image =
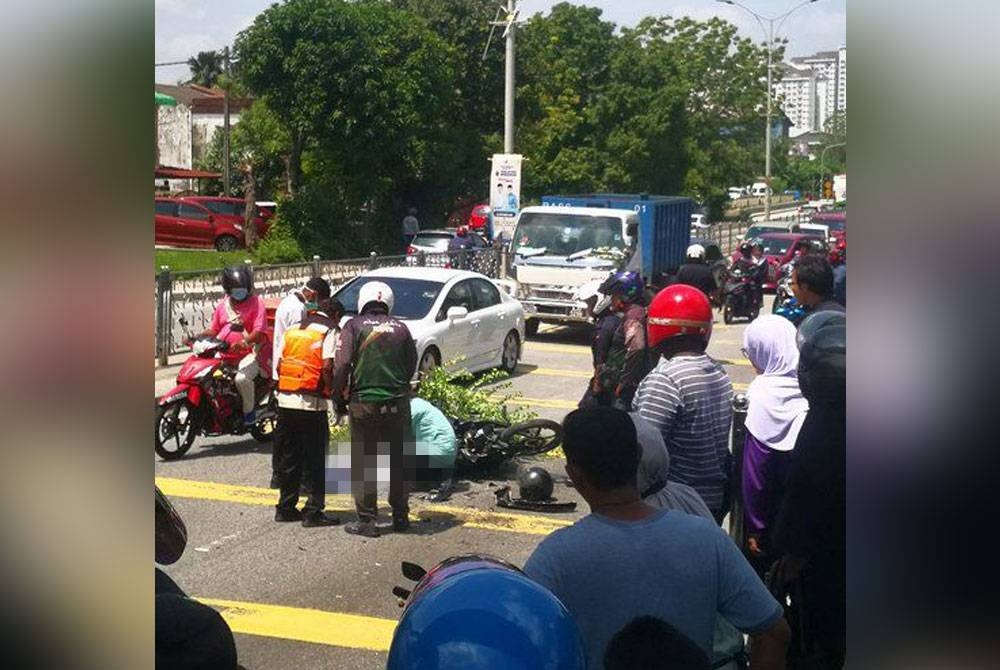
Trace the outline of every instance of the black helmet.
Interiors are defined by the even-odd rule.
[[[842,320],[831,320],[819,323],[819,327],[814,329],[810,326],[806,332],[812,331],[801,344],[799,355],[798,378],[801,391],[807,400],[811,403],[841,406],[846,405],[846,318]]]
[[[535,466],[528,468],[521,473],[518,480],[519,486],[519,496],[524,500],[540,502],[549,500],[551,498],[554,486],[551,474],[543,468]]]
[[[232,295],[233,290],[239,288],[243,288],[247,290],[248,295],[253,292],[253,276],[251,268],[247,265],[228,266],[222,271],[221,284],[227,295]]]
[[[740,244],[739,250],[741,254],[745,257],[750,256],[752,251],[753,246],[751,242],[747,241]]]

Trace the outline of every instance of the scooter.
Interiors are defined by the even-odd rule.
[[[747,318],[751,321],[757,318],[761,308],[758,292],[754,286],[754,277],[737,266],[731,269],[725,288],[725,296],[723,306],[723,319],[726,324],[731,324],[735,318]]]
[[[181,316],[180,323],[192,345],[193,353],[182,366],[177,377],[177,385],[157,400],[156,423],[154,449],[165,460],[179,459],[190,449],[196,436],[243,435],[248,433],[259,442],[271,441],[277,418],[277,402],[274,394],[275,384],[273,380],[257,376],[254,381],[256,423],[251,426],[244,426],[241,398],[235,384],[238,363],[245,353],[231,354],[227,342],[212,338],[193,338],[187,331],[187,321]],[[232,329],[238,333],[240,325]]]

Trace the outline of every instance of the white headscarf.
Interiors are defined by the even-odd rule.
[[[752,364],[762,372],[750,385],[748,391],[749,406],[746,421],[746,428],[755,438],[775,451],[788,451],[792,450],[808,409],[808,403],[800,391],[796,372],[798,361],[798,351],[795,339],[796,328],[786,318],[769,314],[758,317],[744,330],[743,349]]]

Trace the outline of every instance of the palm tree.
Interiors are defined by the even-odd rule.
[[[219,78],[223,73],[223,55],[216,51],[207,51],[203,52],[199,52],[196,57],[190,58],[187,63],[193,76],[188,83],[198,84],[203,86],[210,87],[214,86]]]

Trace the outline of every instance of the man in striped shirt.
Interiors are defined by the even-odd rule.
[[[732,417],[732,384],[722,366],[705,354],[711,333],[712,311],[708,300],[698,289],[677,283],[662,290],[651,303],[648,314],[648,344],[660,358],[658,364],[641,382],[633,401],[633,410],[657,427],[665,441],[671,460],[668,478],[696,489],[719,523],[726,512],[726,499],[731,457],[728,440]]]

